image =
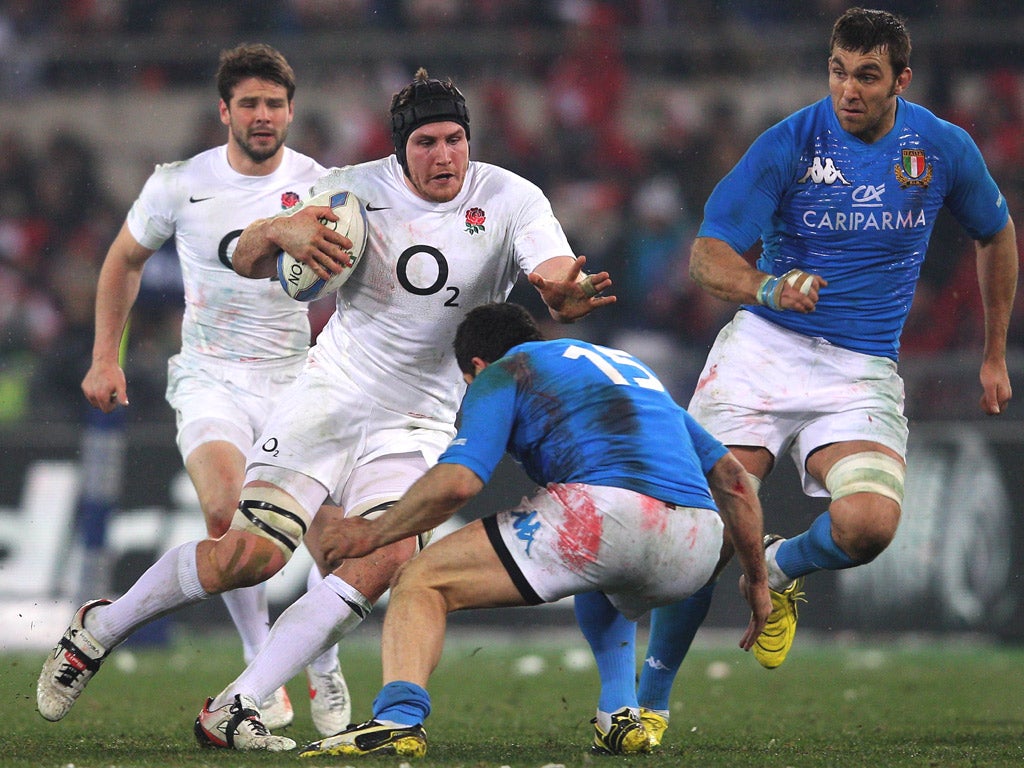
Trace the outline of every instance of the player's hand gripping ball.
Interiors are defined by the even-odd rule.
[[[328,191],[316,195],[290,210],[288,216],[307,206],[329,206],[338,217],[336,222],[321,218],[321,223],[348,237],[354,245],[350,251],[351,265],[327,279],[319,277],[310,266],[284,252],[280,253],[277,260],[277,277],[285,292],[294,299],[305,302],[314,301],[339,289],[349,278],[361,259],[365,249],[368,231],[364,206],[355,195],[347,191]]]

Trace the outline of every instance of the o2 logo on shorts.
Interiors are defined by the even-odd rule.
[[[277,438],[271,437],[265,441],[261,446],[262,451],[276,457],[279,455],[279,446]]]

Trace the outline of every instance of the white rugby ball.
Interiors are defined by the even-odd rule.
[[[347,191],[328,191],[313,196],[289,211],[287,215],[292,215],[302,208],[312,206],[329,206],[338,217],[337,223],[321,217],[320,222],[348,237],[354,245],[350,251],[351,265],[327,279],[321,278],[307,265],[285,252],[280,253],[277,260],[277,279],[287,294],[297,300],[305,302],[314,301],[339,289],[349,278],[361,259],[366,246],[367,228],[365,208],[355,195]]]

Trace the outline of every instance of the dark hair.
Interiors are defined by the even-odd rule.
[[[833,27],[829,50],[830,54],[837,47],[843,50],[866,53],[877,48],[885,49],[896,76],[909,66],[911,43],[904,19],[886,11],[855,7],[849,9],[837,19]]]
[[[292,102],[296,86],[294,72],[283,55],[271,46],[260,43],[243,43],[229,50],[221,51],[216,79],[219,96],[228,105],[238,83],[248,78],[256,78],[281,85],[286,88],[288,101]]]
[[[459,325],[454,343],[456,358],[461,371],[467,373],[474,373],[472,358],[478,357],[491,364],[505,355],[512,347],[526,342],[543,340],[543,335],[532,317],[523,306],[513,303],[492,303],[479,306],[469,312]]]
[[[467,141],[470,135],[470,117],[464,96],[450,79],[443,81],[429,77],[426,70],[420,66],[412,82],[393,96],[390,108],[392,136],[397,158],[404,171],[408,173],[406,154],[407,141],[412,132],[422,125],[433,122],[451,121],[461,124],[465,130]]]

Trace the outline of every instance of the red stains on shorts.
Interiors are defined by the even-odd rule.
[[[695,388],[695,392],[701,390],[713,381],[718,378],[717,364],[712,364],[706,375],[700,378]]]
[[[658,500],[650,497],[644,497],[642,503],[642,514],[641,525],[644,530],[652,530],[663,533],[667,525],[666,515],[671,512],[664,502]]]
[[[586,493],[585,486],[575,484],[565,485],[553,485],[547,488],[561,503],[564,513],[563,523],[557,527],[557,545],[559,554],[570,569],[580,572],[589,563],[596,562],[599,550],[603,525],[603,517],[598,511],[592,498]]]

